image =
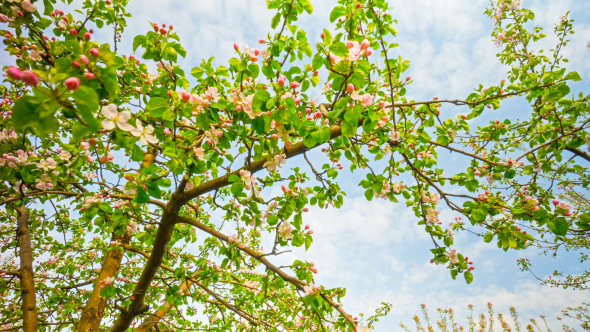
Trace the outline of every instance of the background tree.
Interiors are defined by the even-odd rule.
[[[313,13],[310,0],[268,0],[273,32],[259,40],[260,49],[234,45],[236,55],[227,66],[212,67],[212,57],[189,71],[197,83],[192,85],[176,61],[187,54],[172,26],[152,22],[146,34],[134,37],[133,49],[143,55],[120,56],[116,46],[126,26],[126,0],[84,1],[80,5],[84,18],[80,21],[53,6],[57,1],[44,0],[42,13],[31,0],[2,2],[0,21],[10,28],[4,31],[6,51],[15,56],[16,64],[5,68],[7,79],[0,89],[5,98],[0,119],[2,233],[2,329],[99,331],[154,330],[367,330],[392,307],[386,302],[373,316],[357,320],[340,303],[347,290],[314,285],[315,264],[299,260],[279,268],[271,259],[292,247],[312,246],[314,233],[303,221],[309,206],[340,208],[345,194],[337,183],[343,157],[351,163],[350,169],[364,176],[360,183],[367,199],[403,200],[414,209],[420,227],[433,238],[432,262],[447,267],[453,279],[462,274],[467,283],[473,282],[473,263],[453,249],[455,232],[468,230],[506,250],[520,250],[550,240],[562,244],[588,235],[590,224],[566,199],[555,199],[557,185],[584,191],[588,183],[586,164],[590,159],[583,146],[588,143],[588,96],[570,96],[569,81],[581,81],[581,76],[564,68],[561,52],[573,27],[566,16],[554,28],[560,41],[548,56],[530,51],[534,42],[546,36],[540,28],[526,29],[535,15],[518,1],[495,1],[486,13],[496,23],[492,36],[501,48],[498,59],[511,68],[506,79],[491,87],[480,86],[464,100],[449,99],[414,101],[404,97],[413,79],[403,74],[411,63],[394,55],[396,27],[385,0],[340,1],[329,15],[337,30],[324,30],[314,50],[304,31],[294,24],[299,16]],[[468,122],[497,107],[509,97],[522,97],[531,104],[521,121],[497,120],[473,129]],[[436,161],[440,151],[458,153],[466,159],[465,167],[444,170]],[[439,115],[443,102],[465,107],[470,113],[453,119]],[[456,222],[446,229],[439,218],[438,204],[444,204],[457,213]],[[113,41],[95,42],[89,24],[113,31]],[[308,158],[305,152],[320,148],[330,159],[326,163]],[[285,165],[298,155],[310,166],[305,170]],[[322,97],[308,95],[310,87],[322,84]],[[159,73],[151,74],[142,60],[156,62]],[[196,308],[203,308],[204,319],[195,319]],[[262,241],[273,242],[272,249],[262,250]],[[329,73],[322,83],[319,72],[322,67]],[[221,212],[222,219],[211,218],[211,211]],[[231,224],[234,234],[222,233]]]

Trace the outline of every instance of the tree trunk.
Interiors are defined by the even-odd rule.
[[[29,227],[29,215],[25,206],[17,208],[18,215],[17,218],[17,236],[20,249],[20,284],[23,307],[23,332],[36,332],[38,328],[36,298],[33,269],[33,260]]]
[[[99,331],[101,320],[103,316],[108,298],[100,296],[102,283],[99,283],[107,278],[113,277],[118,273],[123,256],[123,251],[119,246],[115,246],[107,252],[104,258],[99,276],[95,283],[93,291],[83,311],[80,321],[78,325],[77,332],[95,332]],[[129,244],[130,237],[126,235],[118,236],[113,233],[111,241],[120,241],[124,244]]]

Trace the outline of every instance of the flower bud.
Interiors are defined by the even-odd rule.
[[[80,55],[80,57],[79,57],[81,62],[84,64],[88,64],[89,62],[89,60],[87,56],[85,55]]]
[[[78,32],[75,28],[73,28],[69,30],[70,35],[73,37],[77,36]]]
[[[88,32],[84,34],[84,38],[87,40],[90,40],[92,36],[89,32]]]
[[[27,70],[22,73],[21,79],[25,84],[35,87],[38,83],[38,79],[39,81],[37,74],[30,70]]]
[[[86,79],[89,79],[90,80],[95,78],[95,74],[90,72],[87,72],[83,75],[85,75]]]
[[[99,53],[99,50],[97,48],[93,48],[89,51],[91,55],[91,56],[96,57],[98,57]]]
[[[360,47],[361,45],[361,49],[366,49],[370,46],[370,42],[366,39],[364,39],[361,44]]]
[[[347,86],[347,91],[350,95],[351,94],[354,92],[355,88],[353,84],[351,83],[350,82]]]
[[[66,87],[70,90],[77,90],[80,84],[80,79],[76,77],[71,77],[67,79],[64,81]]]
[[[164,28],[160,28],[159,30],[160,34],[165,35],[169,32]]]
[[[6,71],[7,76],[12,79],[17,80],[21,80],[23,72],[17,67],[13,66],[10,66]]]
[[[259,43],[262,44],[266,43],[266,41],[265,40],[261,38],[260,40],[259,38]]]
[[[234,43],[234,48],[236,51],[239,50],[239,47],[237,43]]]

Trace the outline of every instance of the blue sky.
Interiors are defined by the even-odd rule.
[[[466,232],[456,237],[457,248],[475,262],[475,281],[469,286],[462,279],[453,281],[445,268],[429,264],[431,240],[417,223],[414,213],[403,205],[379,200],[367,202],[358,183],[364,175],[358,173],[352,174],[345,169],[338,178],[348,195],[342,209],[321,210],[312,208],[304,221],[314,229],[314,244],[307,253],[300,250],[277,257],[274,261],[279,265],[301,259],[315,262],[319,270],[315,283],[331,287],[346,287],[348,292],[344,302],[346,310],[354,315],[362,312],[370,315],[383,300],[394,304],[392,312],[376,326],[376,331],[394,330],[401,321],[411,325],[411,317],[419,312],[419,303],[428,303],[433,317],[435,307],[453,307],[464,325],[467,304],[475,304],[477,313],[484,311],[486,302],[493,302],[502,313],[507,313],[510,305],[516,306],[522,318],[537,317],[543,313],[556,325],[555,316],[566,306],[579,304],[588,298],[587,294],[540,286],[530,274],[520,272],[516,266],[516,259],[527,256],[534,264],[537,275],[547,276],[557,266],[567,272],[581,272],[583,267],[575,260],[579,253],[560,254],[557,260],[538,255],[534,250],[506,253],[496,247],[494,243],[487,244]],[[398,21],[398,54],[412,62],[408,72],[415,82],[407,89],[411,99],[430,99],[435,96],[445,99],[465,98],[478,85],[496,85],[505,75],[506,70],[495,57],[497,50],[491,39],[492,22],[482,14],[488,1],[482,0],[391,0],[391,13]],[[148,21],[173,25],[187,51],[187,57],[180,62],[187,73],[203,59],[214,55],[219,66],[233,56],[233,43],[254,45],[268,34],[271,17],[264,0],[199,0],[191,1],[169,0],[131,0],[128,10],[134,15],[119,47],[123,53],[130,54],[133,37],[149,30]],[[554,42],[553,25],[566,11],[572,11],[575,34],[564,53],[570,60],[569,69],[578,71],[585,80],[571,87],[573,91],[590,92],[588,85],[590,74],[589,49],[585,46],[590,40],[590,8],[585,1],[525,0],[524,5],[537,13],[535,24],[545,27],[548,38],[533,49],[549,49]],[[312,0],[315,9],[313,15],[303,15],[297,25],[308,31],[309,44],[314,45],[323,29],[330,26],[328,16],[336,1],[330,0]],[[520,100],[513,99],[504,103],[500,109],[489,113],[484,119],[528,117],[530,108]],[[453,165],[461,165],[462,159],[441,152],[441,163],[453,173]],[[443,115],[453,116],[468,111],[462,108],[444,106]],[[456,216],[448,210],[443,210],[441,221],[448,223]],[[112,39],[111,33],[98,32],[97,38],[104,41]],[[314,159],[327,161],[323,153],[313,152]],[[0,53],[3,65],[7,63],[6,54]],[[304,167],[302,159],[294,162]]]

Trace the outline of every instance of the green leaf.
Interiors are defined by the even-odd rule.
[[[259,90],[255,95],[253,99],[252,105],[254,110],[260,110],[261,106],[266,104],[266,101],[270,99],[271,96],[270,93],[264,90]]]
[[[37,177],[39,177],[34,174],[33,173],[33,169],[35,169],[37,165],[30,164],[22,168],[21,173],[22,178],[26,183],[30,184],[34,184]]]
[[[548,221],[547,224],[548,228],[555,234],[559,236],[562,236],[566,235],[569,228],[569,224],[565,218],[560,217],[553,220]]]
[[[358,122],[360,117],[363,110],[363,109],[362,105],[358,104],[354,107],[355,108],[350,109],[344,114],[344,118],[345,122],[347,122],[351,125],[356,126],[354,127],[358,126]]]
[[[353,137],[356,133],[357,126],[356,125],[352,125],[349,123],[345,121],[342,125],[342,135],[346,137]]]
[[[314,71],[319,69],[320,68],[321,68],[324,63],[324,59],[319,53],[315,55],[312,62],[312,67]]]
[[[370,188],[365,191],[365,196],[368,201],[371,201],[373,199],[374,195],[374,190],[371,188]]]
[[[489,234],[486,234],[484,238],[484,242],[488,243],[492,241],[494,236],[492,233],[487,233]]]
[[[279,220],[277,215],[269,215],[267,219],[267,223],[271,226],[273,226],[277,224]]]
[[[345,8],[341,6],[338,6],[334,8],[330,14],[330,22],[334,22],[337,19],[345,14]]]
[[[231,187],[231,191],[234,196],[239,196],[242,192],[244,188],[244,184],[241,182],[234,182]]]
[[[564,79],[567,80],[577,81],[581,81],[582,79],[578,73],[574,71],[567,74]]]
[[[144,154],[142,148],[137,145],[134,145],[132,151],[131,155],[131,159],[134,161],[141,161],[143,160],[143,156]]]
[[[338,42],[331,45],[330,45],[329,49],[334,55],[342,57],[348,57],[349,55],[349,49],[347,48],[345,43],[341,42]]]
[[[80,123],[77,122],[72,125],[71,131],[72,129],[72,135],[75,140],[78,140],[92,133],[92,130],[88,127],[85,126]]]
[[[43,99],[42,99],[28,95],[18,99],[15,103],[12,110],[12,122],[15,130],[22,132],[28,128],[32,128],[41,135],[44,135],[55,132],[59,129],[59,123],[54,116],[55,113],[60,106],[53,98],[47,96]]]
[[[277,27],[280,21],[281,17],[281,13],[279,11],[273,18],[271,22],[271,28],[274,29]]]
[[[504,173],[504,177],[510,179],[514,178],[516,174],[516,170],[510,169],[508,170]]]
[[[191,75],[195,77],[195,78],[199,78],[204,74],[205,70],[199,67],[194,67],[191,71]]]
[[[54,9],[53,5],[50,0],[43,0],[44,6],[44,15],[48,16],[52,13]]]
[[[137,193],[134,199],[134,202],[139,204],[143,204],[149,202],[150,199],[148,194],[140,187],[137,188]]]
[[[470,271],[467,271],[464,273],[464,277],[467,283],[470,284],[473,282],[473,276],[471,272]]]
[[[168,107],[168,103],[165,99],[158,97],[154,97],[149,100],[146,106],[146,112],[152,116],[160,118],[164,112]]]
[[[590,224],[590,213],[585,213],[581,215],[580,216],[580,222],[583,224]]]
[[[393,36],[396,36],[398,32],[398,30],[394,27],[390,25],[386,27],[388,28],[388,29]]]
[[[308,14],[312,14],[313,10],[313,7],[310,1],[311,0],[301,0],[301,5]]]
[[[135,52],[139,46],[141,46],[145,44],[146,40],[146,36],[142,35],[138,35],[134,38],[133,43],[133,52]]]
[[[92,132],[96,132],[98,129],[98,123],[94,116],[95,112],[98,110],[99,104],[98,96],[96,92],[91,88],[87,86],[81,86],[74,92],[73,96],[79,111],[80,111],[84,120],[87,124],[89,128]]]
[[[235,174],[231,174],[228,180],[228,182],[232,183],[237,181],[241,178]]]

